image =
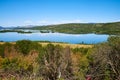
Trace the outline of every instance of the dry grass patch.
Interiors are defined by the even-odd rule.
[[[71,48],[92,48],[93,46],[94,45],[81,44],[73,44],[61,43],[51,43],[51,44],[55,45],[59,45],[63,47],[67,47],[68,46]],[[41,46],[45,46],[50,43],[47,43],[49,42],[44,43],[40,43],[42,42],[38,43],[43,45]]]

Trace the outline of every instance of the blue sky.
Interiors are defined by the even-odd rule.
[[[80,23],[103,22],[113,22],[120,21],[120,0],[0,0],[0,26],[5,26],[3,27],[12,26],[16,26],[33,25],[44,25],[53,24],[70,23]]]

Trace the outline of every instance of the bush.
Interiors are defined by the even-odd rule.
[[[30,45],[30,50],[35,50],[39,52],[42,50],[42,45],[40,44],[37,43],[39,42],[32,42]]]
[[[90,74],[93,78],[95,80],[119,80],[120,78],[120,37],[114,36],[113,36],[109,38],[107,43],[103,43],[96,46],[93,53],[93,59],[89,64],[89,69],[88,74]]]
[[[72,49],[72,52],[75,53],[80,53],[84,55],[86,55],[91,48],[76,48]]]
[[[4,57],[4,46],[0,44],[0,56],[3,57]]]
[[[9,60],[11,59],[5,58],[4,58],[1,64],[2,64],[2,69],[4,69],[6,71],[17,71],[18,70],[18,66],[17,59],[16,58]]]
[[[13,59],[5,58],[4,58],[1,63],[1,65],[2,67],[0,68],[4,70],[4,72],[9,72],[11,74],[16,75],[17,74],[26,76],[30,75],[33,71],[33,66],[30,64],[29,64],[26,62],[17,58],[11,58]]]
[[[20,40],[22,41],[17,41],[16,44],[18,50],[25,55],[27,55],[30,51],[30,49],[32,42],[28,40]]]
[[[72,64],[71,60],[70,49],[69,47],[65,48],[65,49],[58,45],[55,46],[51,44],[49,44],[44,48],[43,52],[40,53],[38,59],[39,61],[38,62],[40,67],[39,68],[39,73],[38,73],[40,77],[42,77],[46,80],[48,79],[53,80],[62,79],[62,78],[64,79],[73,80],[73,71]]]
[[[6,57],[6,55],[10,53],[12,51],[11,47],[12,49],[12,44],[7,42],[3,44],[0,44],[0,56],[2,57]]]

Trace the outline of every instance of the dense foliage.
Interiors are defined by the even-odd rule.
[[[92,58],[90,64],[89,68],[88,75],[92,77],[93,80],[119,80],[120,78],[120,37],[112,36],[114,37],[111,37],[109,38],[107,43],[100,44],[95,47],[92,57],[93,59]]]
[[[4,43],[0,44],[0,79],[4,79],[13,80],[13,79],[18,80],[24,80],[22,79],[29,80],[58,80],[56,79],[68,80],[85,79],[84,75],[86,71],[88,65],[88,61],[87,56],[90,48],[76,48],[71,48],[68,46],[55,45],[53,44],[42,45],[38,42],[34,42],[27,40],[20,40],[22,41],[18,41],[15,43]]]
[[[18,41],[15,43],[1,43],[0,46],[0,79],[7,80],[85,80],[86,78],[90,78],[93,80],[119,80],[120,78],[120,37],[113,36],[108,39],[108,42],[95,45],[93,49],[93,47],[85,47],[87,48],[81,47],[76,47],[64,46],[52,44],[40,45],[42,44],[38,42],[34,42],[27,40]]]
[[[74,75],[72,68],[73,69],[72,65],[70,49],[69,47],[65,48],[65,49],[58,45],[55,46],[51,44],[48,44],[45,48],[44,52],[41,54],[40,52],[39,57],[39,63],[40,65],[39,70],[39,74],[42,78],[43,76],[43,79],[48,80],[56,80],[62,78],[66,80],[74,80],[73,74]]]
[[[18,41],[16,42],[16,46],[19,48],[20,52],[24,54],[25,55],[29,53],[30,52],[31,42],[32,41],[25,40],[21,40],[23,41]]]

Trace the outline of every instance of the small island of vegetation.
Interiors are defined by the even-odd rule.
[[[20,30],[8,29],[10,30],[0,30],[0,33],[12,32],[23,33],[33,33],[30,31],[26,31],[28,32]]]

